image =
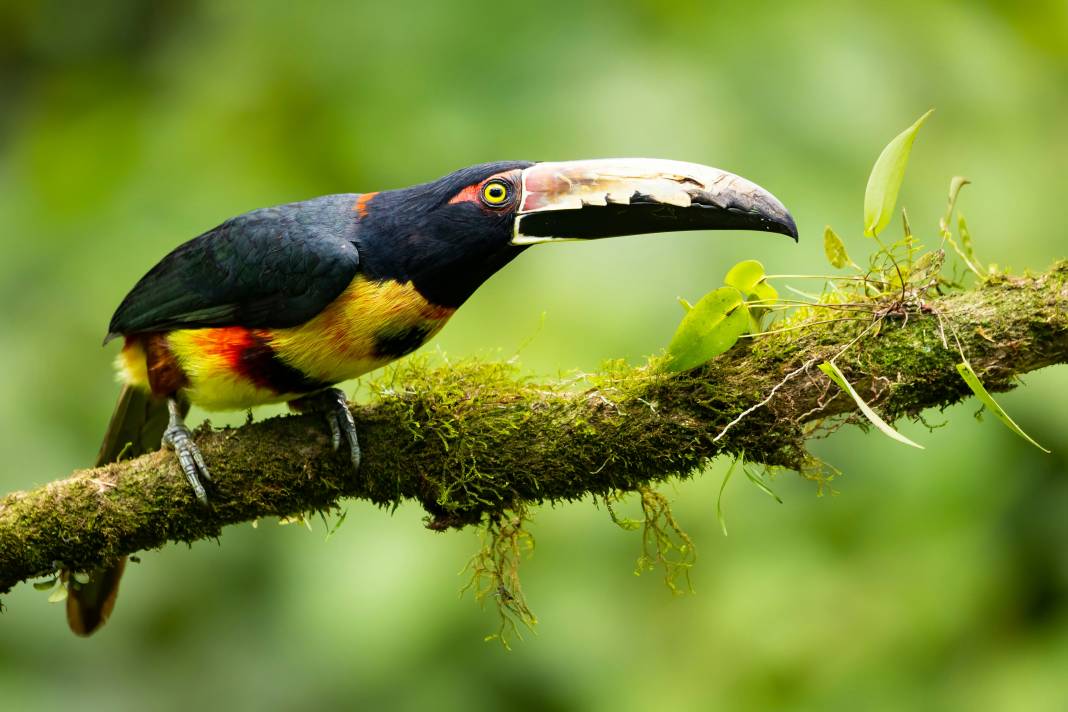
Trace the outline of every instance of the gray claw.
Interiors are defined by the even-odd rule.
[[[355,423],[344,393],[341,389],[332,388],[302,399],[305,409],[317,410],[325,414],[331,433],[331,441],[334,451],[339,451],[343,439],[348,443],[350,451],[350,457],[355,469],[359,470],[361,459],[361,453]]]
[[[327,413],[327,417],[331,430],[333,447],[336,452],[340,447],[343,434],[350,447],[350,457],[355,470],[359,470],[361,461],[361,452],[354,420],[343,391],[335,388],[326,392],[326,396],[329,400],[331,409]]]
[[[355,422],[343,391],[337,388],[332,388],[293,400],[290,404],[295,410],[305,412],[319,412],[325,414],[330,429],[332,446],[335,451],[339,450],[344,439],[349,446],[350,458],[355,469],[359,470],[361,462],[361,454]]]
[[[211,481],[211,476],[203,456],[191,438],[191,432],[184,424],[176,401],[169,399],[168,404],[170,415],[170,422],[163,435],[163,442],[166,446],[175,451],[184,474],[192,487],[197,499],[201,504],[206,505],[208,501],[206,490],[201,482],[201,476],[204,480]]]
[[[331,413],[326,417],[331,431],[331,437],[332,447],[334,451],[339,450],[341,439],[341,429],[338,423],[338,419]]]

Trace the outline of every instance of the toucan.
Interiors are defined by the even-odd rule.
[[[116,362],[123,388],[97,459],[98,465],[156,450],[163,444],[173,450],[197,500],[206,505],[211,471],[184,422],[190,403],[211,410],[243,410],[261,404],[287,402],[296,410],[321,412],[326,417],[335,450],[343,446],[355,469],[361,461],[358,434],[340,384],[411,353],[436,334],[480,285],[533,244],[684,230],[753,230],[798,237],[794,218],[772,194],[744,178],[705,165],[660,159],[603,159],[560,162],[501,161],[466,167],[434,181],[406,188],[359,194],[336,194],[244,213],[178,246],[143,276],[121,302],[111,320],[104,343],[120,336],[125,340]],[[75,634],[90,635],[111,615],[125,559],[81,576],[68,576],[67,619]]]

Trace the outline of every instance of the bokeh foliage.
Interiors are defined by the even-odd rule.
[[[938,108],[915,149],[902,195],[917,235],[934,242],[950,175],[972,178],[960,202],[983,258],[1004,267],[1039,269],[1065,255],[1061,205],[1068,188],[1068,10],[1063,3],[921,2],[845,7],[837,3],[388,3],[376,4],[145,2],[110,0],[89,4],[44,0],[0,5],[0,334],[2,490],[30,487],[90,463],[115,394],[108,349],[98,348],[110,311],[136,278],[170,247],[238,211],[320,194],[401,186],[483,160],[647,155],[698,161],[737,171],[774,191],[790,206],[802,230],[802,243],[738,233],[626,239],[535,248],[487,284],[432,345],[450,354],[514,355],[537,373],[596,368],[606,358],[637,360],[667,343],[679,319],[678,295],[693,298],[720,284],[726,266],[756,257],[773,273],[825,272],[820,230],[834,224],[855,260],[864,256],[861,198],[872,159],[890,136],[932,105]],[[539,632],[507,653],[482,641],[495,616],[456,596],[476,535],[425,532],[416,506],[390,515],[355,503],[329,543],[322,527],[236,527],[219,542],[146,553],[127,576],[113,623],[88,643],[68,636],[59,609],[28,586],[8,595],[0,622],[0,680],[6,707],[103,709],[352,706],[404,709],[624,709],[729,707],[747,709],[1062,709],[1068,702],[1068,483],[1065,464],[1068,376],[1062,368],[1029,377],[1027,388],[997,398],[1028,432],[1055,452],[1046,457],[989,418],[974,422],[975,401],[930,419],[948,423],[922,452],[846,429],[816,447],[843,472],[832,498],[791,476],[775,480],[782,506],[736,476],[723,496],[731,537],[721,537],[714,509],[725,464],[667,494],[700,555],[690,574],[697,595],[671,596],[656,575],[633,578],[638,536],[618,530],[603,509],[580,505],[535,512],[536,556],[523,564],[524,590],[539,619]],[[637,516],[638,502],[617,504],[621,516]]]

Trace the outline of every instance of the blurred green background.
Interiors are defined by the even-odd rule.
[[[98,347],[111,311],[135,280],[170,248],[239,211],[323,194],[400,187],[479,161],[643,155],[697,161],[733,170],[771,189],[789,205],[802,228],[801,244],[744,233],[692,234],[535,248],[487,283],[428,350],[498,359],[520,351],[524,367],[544,378],[620,356],[636,362],[666,344],[681,315],[675,296],[693,299],[719,284],[726,265],[756,257],[772,272],[824,272],[821,229],[831,222],[860,257],[861,200],[868,170],[883,144],[931,106],[938,110],[919,135],[902,197],[916,229],[932,239],[951,175],[973,178],[962,200],[982,259],[1019,270],[1044,268],[1066,254],[1063,208],[1068,189],[1068,6],[1062,0],[1026,3],[909,1],[863,7],[821,2],[257,3],[7,1],[0,9],[0,491],[33,487],[91,462],[117,390],[110,364],[117,348]],[[523,569],[525,590],[542,624],[510,653],[481,639],[495,629],[495,614],[459,597],[459,571],[477,547],[476,534],[426,532],[415,505],[390,514],[356,502],[329,543],[322,527],[236,526],[219,540],[147,553],[127,574],[112,623],[88,642],[68,635],[61,608],[25,584],[6,597],[0,623],[0,687],[3,709],[433,709],[437,710],[864,709],[1068,710],[1068,368],[1035,373],[1000,402],[1053,455],[1044,457],[969,403],[930,416],[940,430],[902,425],[927,451],[906,449],[879,435],[843,430],[814,448],[845,473],[828,497],[793,475],[776,478],[781,506],[738,477],[724,495],[730,538],[720,535],[714,505],[724,466],[666,490],[699,551],[694,596],[672,597],[655,574],[633,576],[639,541],[589,503],[539,510],[532,530],[539,548]]]

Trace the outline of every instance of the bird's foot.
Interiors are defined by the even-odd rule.
[[[333,388],[291,402],[291,406],[300,411],[312,411],[324,413],[330,428],[332,445],[335,451],[339,451],[343,438],[348,446],[350,457],[355,470],[359,470],[361,461],[361,453],[354,419],[348,405],[344,392],[338,388]]]
[[[173,399],[168,399],[168,408],[170,415],[170,422],[163,435],[163,443],[175,452],[178,457],[182,470],[193,489],[197,499],[202,505],[206,505],[208,501],[206,491],[200,479],[211,481],[211,476],[203,456],[192,439],[190,430],[186,426],[180,413],[178,403]]]

